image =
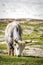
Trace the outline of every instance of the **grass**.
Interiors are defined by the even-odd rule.
[[[6,40],[0,40],[0,42],[4,42]]]
[[[4,30],[8,23],[2,22],[0,22],[0,30]],[[3,24],[2,25],[2,23],[3,23]]]
[[[32,42],[32,46],[33,44],[38,45],[42,45],[43,43],[43,41],[40,42],[40,41],[36,42]]]
[[[7,55],[5,56],[0,56],[0,65],[43,65],[43,58],[39,58],[31,57],[16,57],[12,56],[12,57]]]
[[[23,34],[22,37],[23,40],[29,39],[29,34]]]
[[[38,40],[36,39],[43,40],[43,38],[42,34],[36,33],[37,32],[33,32],[30,34],[23,34],[22,37],[23,40],[29,39],[33,39],[32,40],[34,39]]]
[[[0,50],[6,50],[7,49],[7,45],[5,44],[0,44]]]
[[[40,32],[32,32],[29,36],[29,38],[40,38],[41,34],[38,33]]]
[[[25,23],[20,24],[23,26],[40,26],[40,24],[35,23],[37,24]]]
[[[0,22],[0,26],[5,26],[9,23],[2,22]],[[3,24],[2,25],[2,23],[3,23]]]
[[[0,35],[5,33],[1,31],[0,30]]]

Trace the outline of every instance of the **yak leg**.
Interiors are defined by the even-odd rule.
[[[14,50],[10,49],[9,48],[8,55],[14,56]]]
[[[9,55],[14,56],[14,50],[13,49],[9,49],[8,54]]]
[[[9,46],[8,53],[8,55],[10,55],[14,56],[14,49],[13,44],[10,43],[8,46]]]
[[[11,49],[11,55],[14,56],[14,49]]]
[[[11,49],[8,50],[8,55],[11,55]]]

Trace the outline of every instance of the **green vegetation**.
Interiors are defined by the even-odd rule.
[[[0,50],[6,50],[7,49],[7,45],[5,44],[0,44]]]
[[[29,34],[23,34],[22,37],[23,40],[25,40],[29,39]]]
[[[8,23],[2,22],[0,22],[0,30],[5,30],[5,28]],[[2,25],[2,23],[3,23],[3,24]]]
[[[0,56],[0,65],[43,65],[43,58],[39,58],[29,57],[17,57],[11,56],[13,57],[9,56],[5,55],[7,56]]]
[[[29,36],[29,38],[39,38],[41,34],[38,33],[40,32],[32,32]]]
[[[40,26],[40,24],[35,23],[37,24],[25,23],[20,24],[23,26]]]
[[[38,45],[42,45],[43,43],[43,41],[38,41],[36,42],[32,42],[32,44]]]
[[[5,33],[1,31],[0,30],[0,35]]]
[[[9,23],[2,22],[0,22],[0,26],[5,26]],[[2,23],[3,23],[3,24],[2,25]]]

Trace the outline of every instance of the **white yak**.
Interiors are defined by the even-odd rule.
[[[15,39],[16,40],[22,40],[21,36],[22,32],[22,31],[21,27],[19,23],[15,21],[16,22],[12,22],[8,24],[5,30],[5,39],[7,43],[8,47],[8,54],[10,55],[14,55],[14,54],[18,56],[22,55],[21,54],[21,50],[20,49],[21,45],[17,43],[16,45]]]
[[[8,54],[14,56],[12,55],[21,56],[22,53],[25,46],[25,43],[29,43],[33,41],[29,40],[22,41],[22,36],[21,38],[22,33],[22,29],[19,23],[15,21],[10,23],[9,23],[6,28],[5,31],[5,39],[7,43],[8,47]]]

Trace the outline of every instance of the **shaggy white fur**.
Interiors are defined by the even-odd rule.
[[[20,47],[18,43],[15,47],[13,44],[16,43],[12,41],[16,39],[18,40],[22,40],[21,39],[22,30],[20,24],[17,22],[12,22],[8,24],[5,30],[5,39],[8,45],[9,49],[10,49],[14,48],[17,56],[21,54],[20,51]]]

